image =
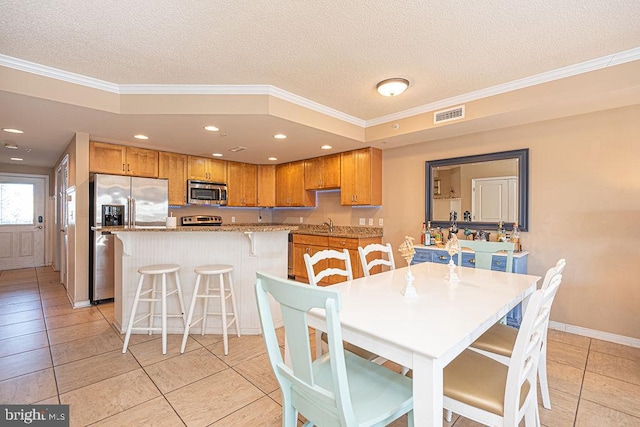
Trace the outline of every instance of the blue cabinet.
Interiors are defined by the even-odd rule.
[[[444,264],[448,264],[450,256],[444,249],[433,246],[415,246],[415,254],[411,264],[426,262],[431,262]],[[527,263],[528,253],[527,251],[514,254],[512,272],[520,274],[527,274]],[[520,304],[507,314],[507,325],[515,327],[519,327],[522,319],[522,311],[521,304]],[[498,271],[505,271],[506,265],[506,255],[494,254],[492,258],[491,270]],[[462,252],[462,266],[475,268],[475,257],[473,252]],[[453,260],[456,265],[458,264],[458,258],[459,254],[456,254]]]

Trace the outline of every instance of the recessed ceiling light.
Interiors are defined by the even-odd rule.
[[[212,156],[217,157],[221,157],[224,155],[221,153],[212,153]]]
[[[270,161],[274,161],[279,160],[275,157],[269,157],[268,160]]]
[[[321,149],[326,150],[332,149],[332,146],[330,145],[323,145],[322,144]]]
[[[219,128],[215,126],[211,125],[209,125],[204,127],[205,130],[213,132],[218,131],[219,131]]]
[[[24,132],[18,129],[8,128],[3,128],[2,130],[6,132],[17,134],[20,134],[24,133]]]
[[[18,146],[16,144],[10,143],[5,143],[4,147],[8,149],[18,149]]]
[[[279,133],[272,136],[276,139],[286,139],[287,137],[286,135]]]
[[[23,158],[13,157],[10,159],[13,161],[21,161],[25,160]]]
[[[379,93],[384,96],[391,97],[399,95],[403,93],[407,89],[409,85],[409,80],[402,78],[392,78],[381,81],[377,84],[376,88]]]
[[[149,138],[148,136],[141,134],[137,134],[139,135],[134,135],[134,138],[142,140],[148,140]]]

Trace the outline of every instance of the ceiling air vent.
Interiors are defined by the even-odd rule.
[[[436,124],[456,120],[465,118],[465,106],[463,105],[444,110],[438,111],[434,113],[434,124]]]
[[[247,147],[241,146],[237,146],[228,150],[231,152],[236,152],[243,151],[247,149]]]

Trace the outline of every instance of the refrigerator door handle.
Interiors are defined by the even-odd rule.
[[[136,215],[136,200],[135,198],[131,198],[131,226],[134,227],[136,226],[136,219],[135,221]]]

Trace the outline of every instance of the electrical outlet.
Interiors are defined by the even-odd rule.
[[[383,219],[381,218],[379,218],[378,222],[378,226],[381,226],[379,227],[383,226]]]
[[[374,222],[373,224],[373,218],[369,218],[368,220],[368,224],[369,226],[373,226]]]
[[[360,226],[364,226],[365,224],[365,218],[359,218],[359,224]]]
[[[299,222],[302,223],[303,223],[303,217],[299,217]]]
[[[236,217],[234,216],[231,217],[231,222],[234,223],[236,222]]]

